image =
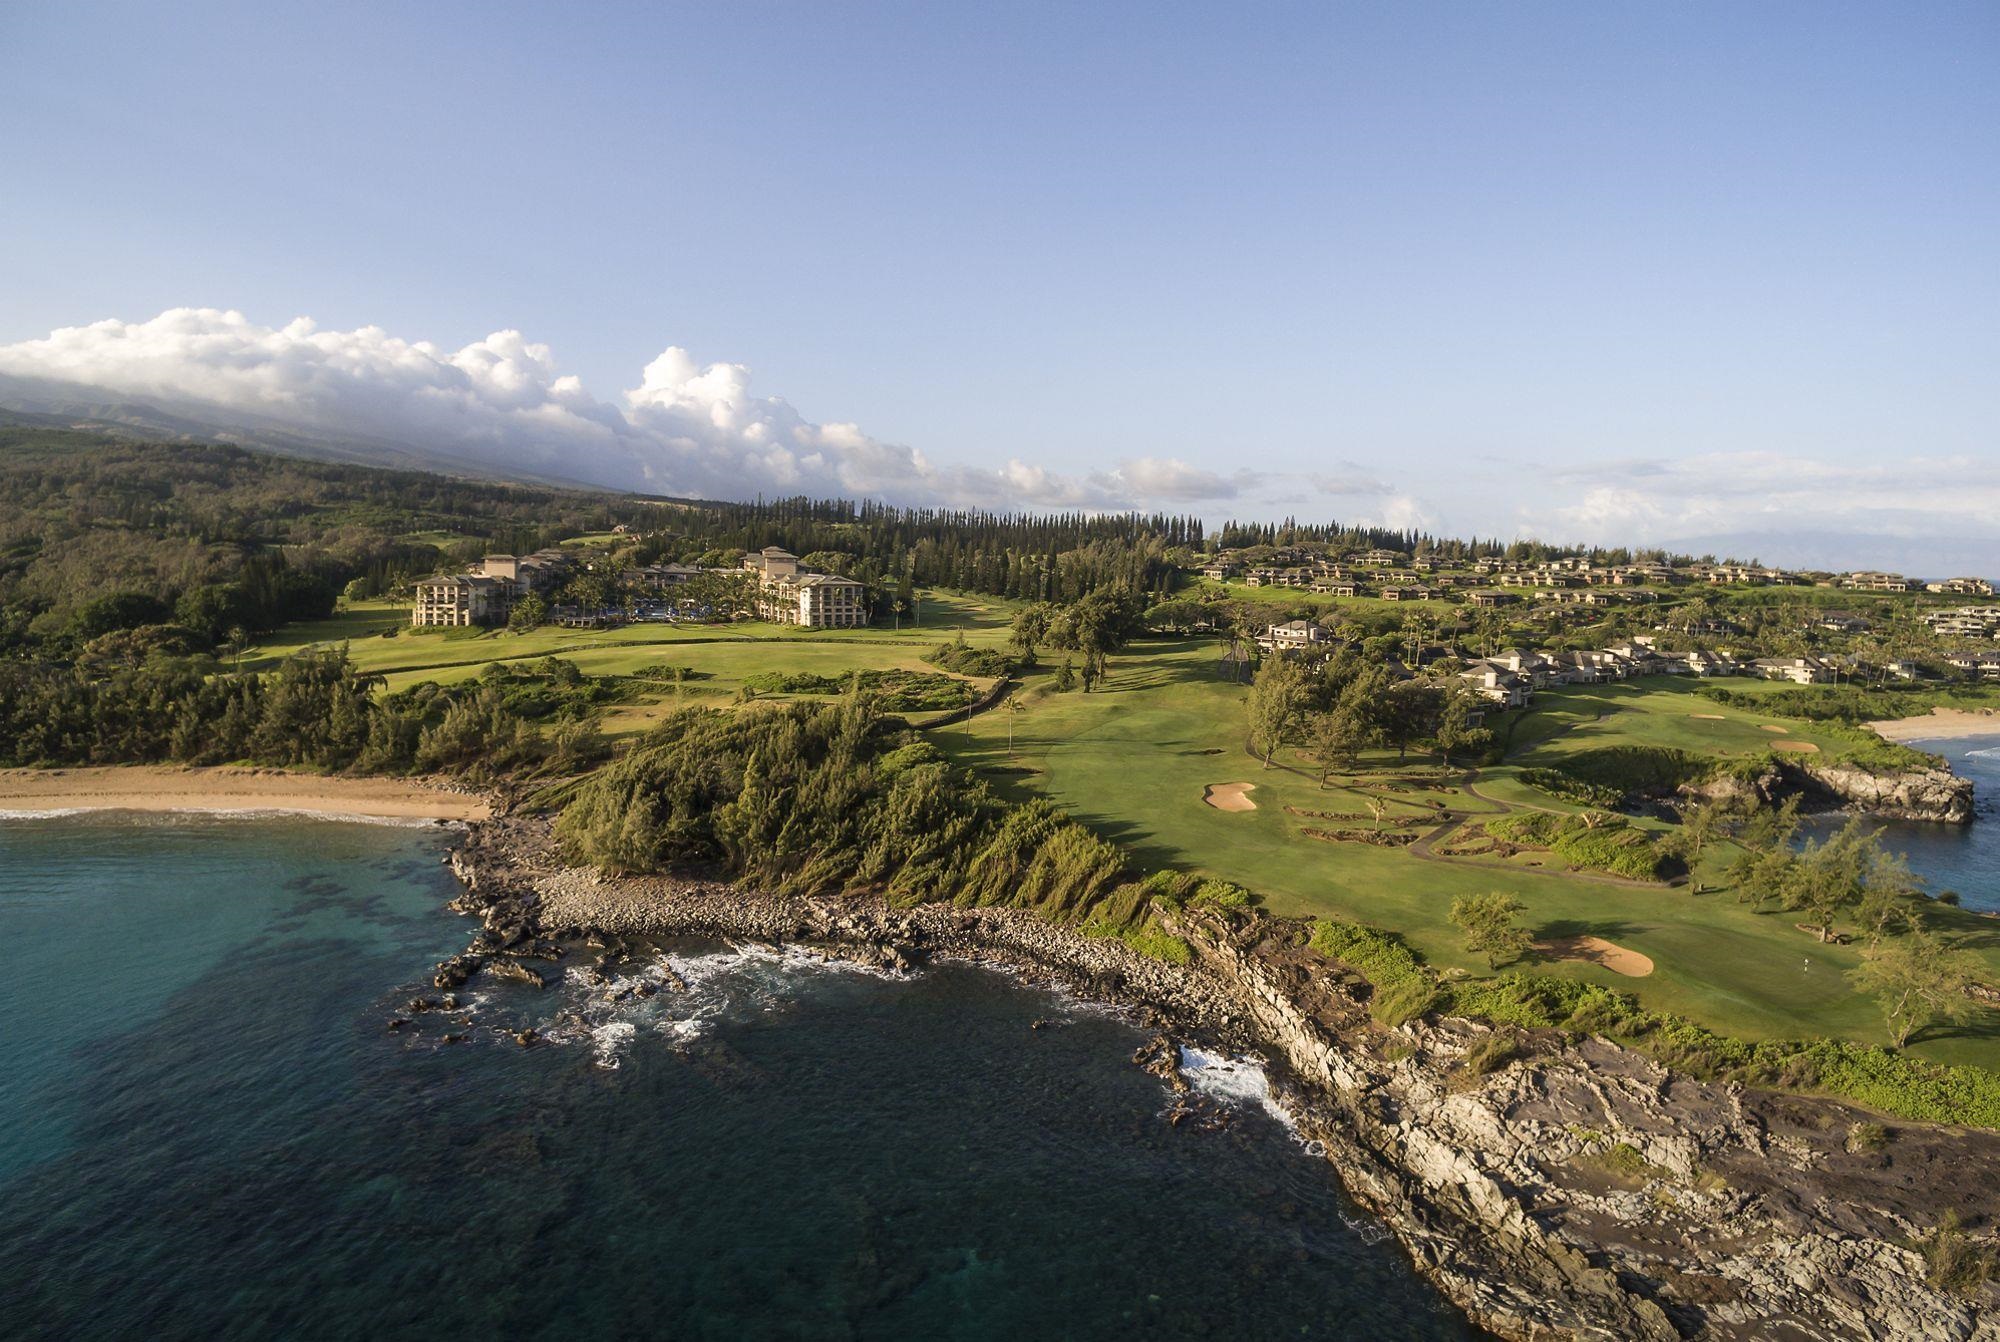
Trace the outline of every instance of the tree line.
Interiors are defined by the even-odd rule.
[[[545,696],[541,713],[553,719],[547,732],[531,720],[538,710],[492,676],[449,687],[429,683],[379,697],[380,679],[357,672],[343,649],[300,653],[266,673],[231,674],[206,655],[66,664],[0,661],[0,765],[11,767],[148,763],[218,764],[237,763],[369,773],[450,772],[484,779],[518,773],[571,771],[604,758],[605,744],[584,716],[555,713]]]

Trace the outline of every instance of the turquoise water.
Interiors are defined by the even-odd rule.
[[[705,944],[666,948],[689,990],[609,998],[664,975],[650,964],[605,987],[506,988],[472,996],[469,1027],[428,1016],[399,1034],[383,1023],[471,929],[441,909],[454,890],[434,831],[296,820],[70,818],[0,823],[0,915],[11,971],[0,983],[0,1333],[33,1338],[1031,1338],[1472,1338],[1259,1099],[1260,1074],[1221,1061],[1194,1074],[1236,1120],[1217,1132],[1167,1124],[1165,1087],[1126,1061],[1144,1036],[1118,1017],[970,967],[940,966],[910,980]],[[524,1050],[504,1032],[529,1023],[553,1040]]]

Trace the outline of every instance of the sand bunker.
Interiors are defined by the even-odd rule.
[[[1773,741],[1773,749],[1783,752],[1800,753],[1819,753],[1819,748],[1815,743],[1793,739]]]
[[[1554,958],[1596,964],[1628,977],[1644,977],[1653,974],[1655,964],[1648,956],[1595,936],[1579,936],[1554,939],[1536,944],[1537,950]]]
[[[1257,809],[1256,803],[1246,794],[1255,788],[1254,783],[1241,782],[1205,786],[1203,800],[1207,805],[1220,810],[1234,812],[1245,812]]]
[[[1715,720],[1717,721],[1726,720],[1725,715],[1714,713],[1692,713],[1690,717],[1703,720]]]
[[[1768,732],[1780,734],[1787,734],[1790,730],[1785,726],[1773,724],[1760,724],[1761,729]]]

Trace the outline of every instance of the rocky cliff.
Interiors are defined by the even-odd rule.
[[[1369,1020],[1366,983],[1304,950],[1300,926],[1272,918],[1185,917],[1176,928],[1196,950],[1195,965],[1171,968],[1113,941],[1085,938],[1024,911],[927,905],[901,911],[872,898],[771,898],[712,881],[654,877],[608,880],[554,863],[538,821],[476,825],[449,860],[468,889],[454,907],[482,919],[482,930],[448,974],[490,972],[582,942],[617,955],[622,939],[693,934],[812,944],[899,968],[941,955],[1005,964],[1126,1005],[1158,1027],[1272,1054],[1276,1087],[1305,1135],[1317,1141],[1352,1193],[1396,1235],[1419,1268],[1478,1323],[1506,1338],[2000,1340],[2000,1290],[1968,1300],[1931,1287],[1912,1247],[1949,1208],[1972,1213],[1974,1231],[1991,1237],[1991,1190],[2000,1186],[2000,1136],[1899,1124],[1881,1142],[1852,1140],[1863,1115],[1831,1102],[1698,1083],[1606,1041],[1516,1034],[1514,1060],[1490,1071],[1468,1064],[1494,1032],[1467,1020],[1420,1021],[1388,1031]]]
[[[1972,821],[1974,792],[1971,780],[1958,777],[1945,765],[1878,774],[1835,760],[1827,762],[1792,759],[1779,762],[1779,772],[1789,785],[1811,796],[1829,798],[1841,805],[1883,818],[1964,824]]]
[[[1753,797],[1773,803],[1793,794],[1802,794],[1810,809],[1845,808],[1886,819],[1965,824],[1973,819],[1974,786],[1971,780],[1955,776],[1946,765],[1878,774],[1838,760],[1824,762],[1796,756],[1773,760],[1755,776],[1725,774],[1688,790],[1713,800],[1743,800]]]

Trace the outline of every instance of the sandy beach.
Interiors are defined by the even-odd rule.
[[[0,814],[117,809],[159,812],[222,812],[279,811],[378,818],[469,820],[488,818],[491,809],[482,794],[456,791],[424,780],[370,777],[334,777],[261,769],[131,766],[0,770]]]
[[[1869,722],[1868,726],[1886,739],[1898,742],[1947,739],[2000,734],[2000,712],[1986,709],[1977,710],[1936,708],[1931,713],[1907,718]]]

